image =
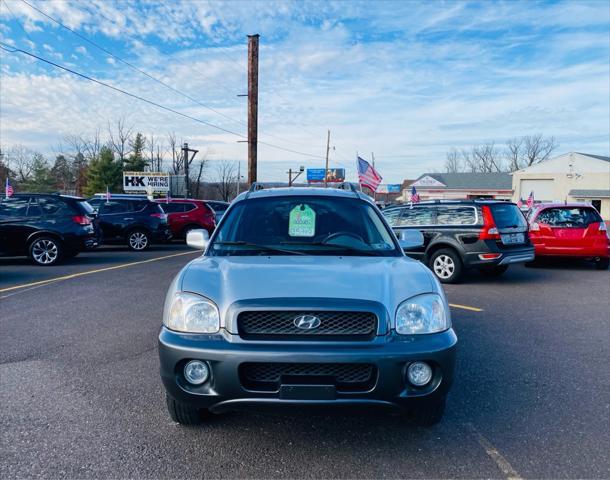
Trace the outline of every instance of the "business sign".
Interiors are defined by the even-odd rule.
[[[152,172],[123,172],[123,190],[130,193],[135,192],[147,193],[156,192],[168,192],[170,188],[170,177],[168,173]]]
[[[427,175],[423,177],[422,177],[412,184],[412,186],[419,187],[446,187],[446,185],[434,178],[428,175]]]
[[[345,168],[329,168],[327,173],[326,180],[329,183],[341,183],[345,181]],[[325,168],[320,168],[318,169],[307,169],[307,179],[308,183],[323,183],[325,180]]]
[[[376,192],[376,193],[385,194],[396,193],[400,193],[401,189],[401,184],[380,184]]]

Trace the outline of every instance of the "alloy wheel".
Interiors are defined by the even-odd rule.
[[[46,239],[41,239],[36,241],[32,246],[32,256],[37,263],[42,265],[46,265],[54,263],[57,259],[59,254],[59,250],[57,246],[53,241]]]
[[[129,237],[129,244],[132,249],[137,250],[142,250],[146,248],[148,244],[148,238],[146,234],[142,232],[132,232]]]
[[[440,255],[436,257],[433,263],[433,268],[434,272],[439,278],[446,279],[450,278],[454,273],[456,268],[455,263],[451,257],[447,255]]]

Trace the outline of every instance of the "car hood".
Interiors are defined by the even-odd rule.
[[[204,296],[216,303],[223,319],[230,305],[240,301],[267,299],[350,299],[374,301],[385,306],[389,314],[393,315],[398,305],[406,299],[418,294],[442,291],[429,270],[420,263],[406,257],[264,256],[248,256],[214,257],[203,256],[186,266],[175,285],[179,290],[193,292]]]

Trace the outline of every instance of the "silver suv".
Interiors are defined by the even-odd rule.
[[[174,279],[167,294],[159,340],[161,376],[167,392],[167,404],[172,420],[185,424],[201,423],[209,414],[235,410],[292,407],[380,407],[407,415],[419,424],[433,424],[441,419],[452,380],[457,339],[452,328],[448,304],[439,282],[424,265],[405,256],[402,250],[423,244],[421,232],[409,231],[399,241],[369,197],[353,190],[310,188],[281,188],[258,191],[255,186],[233,202],[210,240],[203,229],[189,232],[187,244],[205,250],[202,256],[186,265]]]

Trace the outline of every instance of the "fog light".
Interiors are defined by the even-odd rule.
[[[197,360],[193,360],[188,362],[184,368],[184,376],[188,382],[194,385],[200,385],[207,381],[209,377],[209,369],[208,365],[204,362]]]
[[[421,362],[415,362],[410,364],[407,370],[407,375],[409,382],[415,386],[420,387],[425,385],[429,383],[432,378],[432,369],[427,363]]]

